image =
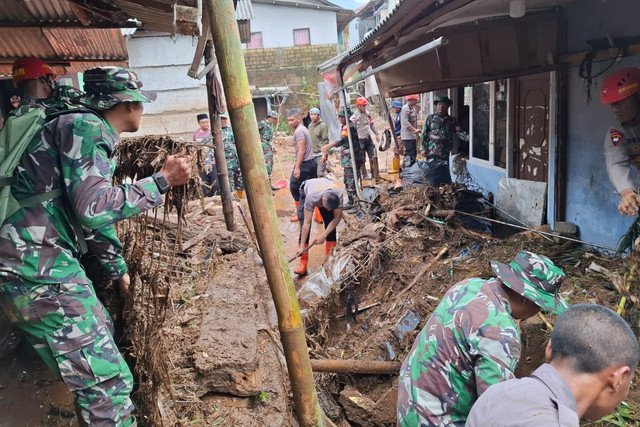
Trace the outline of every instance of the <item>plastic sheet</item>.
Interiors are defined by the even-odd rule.
[[[410,167],[404,170],[400,175],[403,181],[403,184],[426,185],[437,187],[443,184],[451,184],[451,178],[448,160],[431,159],[425,161],[419,161]]]
[[[302,286],[297,293],[298,299],[310,303],[317,299],[322,298],[328,294],[333,286],[338,286],[341,281],[341,278],[348,274],[353,270],[353,264],[350,263],[353,259],[351,255],[345,255],[338,258],[332,258],[319,270],[311,275]]]

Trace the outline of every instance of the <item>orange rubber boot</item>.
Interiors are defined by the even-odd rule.
[[[314,220],[319,223],[323,223],[323,219],[318,207],[315,207],[314,210]]]
[[[307,270],[309,254],[307,250],[303,255],[300,256],[300,266],[298,269],[294,271],[295,274],[299,276],[303,276],[307,274]],[[309,245],[305,245],[305,249],[307,249]]]
[[[300,204],[300,202],[299,201],[295,201],[296,210],[295,211],[294,215],[290,218],[290,222],[297,222],[299,221],[298,216],[298,208]]]
[[[326,241],[325,244],[325,256],[328,256],[335,248],[337,244],[337,242],[335,241]]]

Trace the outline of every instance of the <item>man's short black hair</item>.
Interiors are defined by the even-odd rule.
[[[324,200],[328,209],[330,210],[334,210],[340,206],[340,197],[338,193],[332,190],[328,190],[324,195]]]
[[[208,119],[208,115],[204,113],[200,114],[197,115],[197,120],[198,122],[204,119]]]
[[[600,305],[584,303],[570,306],[556,321],[551,336],[551,360],[560,359],[569,362],[576,373],[593,373],[601,371],[609,366],[617,365],[630,367],[632,371],[636,369],[640,355],[640,347],[637,338],[625,320],[612,310]]]
[[[301,109],[299,108],[291,108],[287,110],[287,118],[290,117],[300,117],[301,115]]]

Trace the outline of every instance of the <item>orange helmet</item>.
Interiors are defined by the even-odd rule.
[[[358,97],[356,101],[356,106],[360,106],[361,105],[365,106],[368,105],[368,100],[364,97]]]
[[[50,65],[38,58],[22,58],[14,61],[12,73],[14,85],[16,85],[22,81],[36,78],[47,75],[52,75],[55,80],[56,74]]]
[[[410,100],[414,99],[417,100],[419,99],[419,95],[417,94],[411,94],[413,95],[409,95],[405,96],[405,100]]]
[[[635,67],[628,68],[622,69],[611,75],[604,81],[601,92],[601,104],[610,104],[620,101],[640,92],[640,69]]]

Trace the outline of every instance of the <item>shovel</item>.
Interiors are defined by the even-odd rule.
[[[275,153],[275,156],[277,160],[280,169],[283,176],[283,179],[281,179],[273,183],[273,187],[278,189],[279,190],[287,187],[289,184],[283,169],[281,162],[277,153]]]
[[[307,247],[299,254],[297,254],[290,258],[288,261],[290,263],[300,256],[307,252],[316,244],[315,241],[312,243]]]

